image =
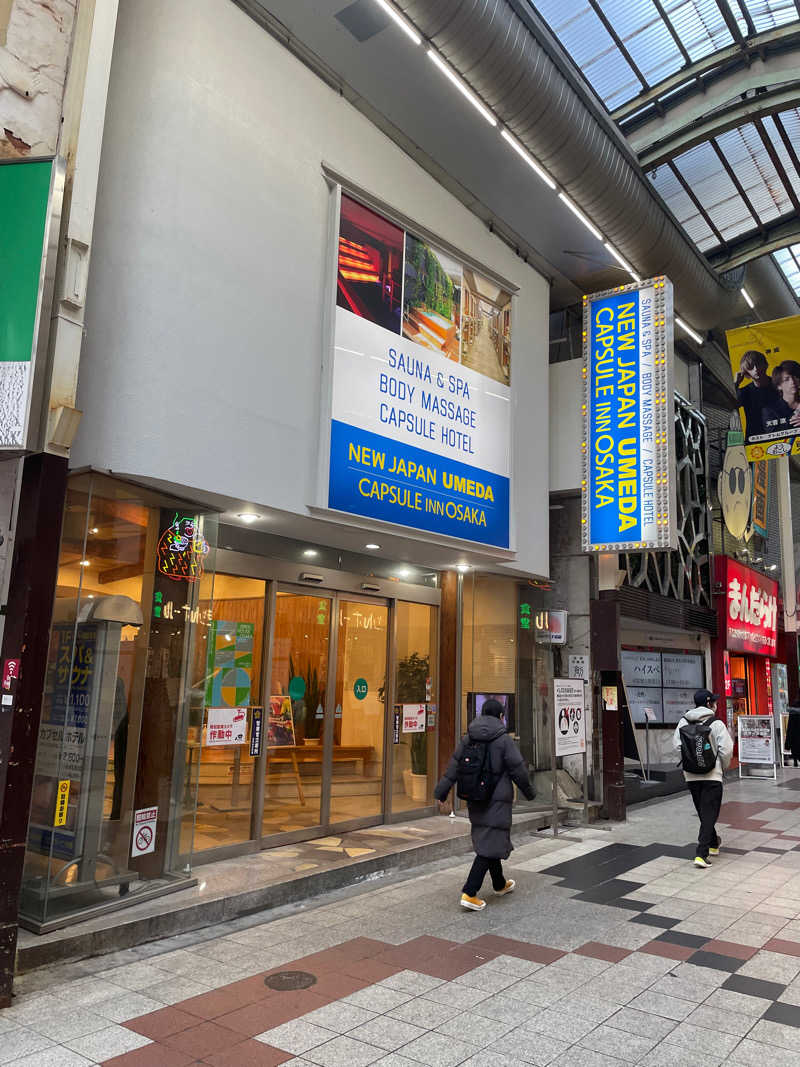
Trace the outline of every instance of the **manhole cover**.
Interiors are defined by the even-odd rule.
[[[307,972],[297,971],[287,971],[273,974],[269,976],[265,979],[265,985],[270,988],[277,991],[288,991],[308,988],[315,984],[317,980],[315,976]]]

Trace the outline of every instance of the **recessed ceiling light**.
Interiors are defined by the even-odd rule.
[[[376,550],[380,549],[380,545],[376,543],[367,543],[365,546],[366,549],[371,550]]]
[[[260,517],[258,514],[251,512],[238,513],[238,518],[244,522],[248,524],[252,523],[258,520]]]
[[[95,535],[99,533],[99,528],[94,526],[91,530],[91,534]]]
[[[409,578],[411,571],[407,568],[402,568],[397,571],[398,576],[401,578]]]
[[[465,563],[461,563],[456,565],[456,569],[461,573],[466,573],[471,569],[470,565]]]
[[[87,559],[83,559],[85,560],[81,560],[79,565],[83,567],[88,567],[91,565],[89,560]]]
[[[95,598],[94,594],[88,594],[88,599],[93,599]]]
[[[314,558],[319,554],[317,550],[309,548],[303,551],[303,556],[307,558]]]

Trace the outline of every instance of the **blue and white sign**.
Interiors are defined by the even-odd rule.
[[[606,552],[677,548],[675,517],[672,286],[665,278],[657,278],[584,298],[584,419],[582,508],[583,550]]]
[[[332,374],[330,453],[327,475],[327,504],[330,509],[440,535],[507,549],[510,545],[511,406],[510,363],[510,293],[360,205],[343,197],[339,244],[339,272]]]

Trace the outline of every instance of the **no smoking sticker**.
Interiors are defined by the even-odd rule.
[[[158,816],[158,807],[135,810],[132,841],[131,856],[135,857],[155,852],[156,825]]]

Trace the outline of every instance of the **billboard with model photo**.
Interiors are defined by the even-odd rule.
[[[800,453],[800,315],[760,323],[727,332],[728,347],[745,441],[746,456],[749,461],[765,460],[793,453]]]

